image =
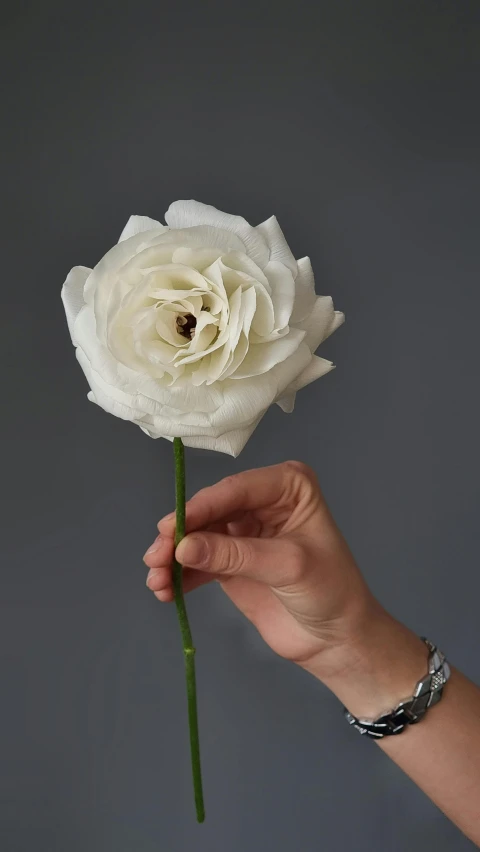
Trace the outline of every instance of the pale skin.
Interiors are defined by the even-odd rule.
[[[423,641],[384,610],[367,586],[346,543],[330,513],[313,472],[299,461],[239,473],[197,493],[187,504],[187,535],[177,548],[176,556],[183,565],[184,592],[188,592],[215,579],[239,610],[253,623],[272,651],[297,664],[326,685],[355,716],[372,719],[411,696],[416,682],[426,674],[428,651]],[[421,722],[406,729],[402,734],[377,741],[379,746],[473,842],[480,845],[480,689],[453,667],[441,701],[429,710]],[[164,517],[158,524],[159,536],[143,557],[150,570],[146,583],[160,601],[173,601],[172,566],[174,551],[175,514]]]

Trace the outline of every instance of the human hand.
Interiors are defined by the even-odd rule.
[[[380,608],[369,591],[342,536],[329,511],[313,472],[301,462],[288,462],[274,466],[247,471],[227,478],[198,492],[186,505],[187,535],[177,548],[176,557],[183,566],[183,588],[187,592],[216,579],[238,609],[254,624],[267,644],[279,655],[315,672],[321,678],[323,668],[326,675],[345,664],[343,652]],[[147,584],[161,601],[173,601],[172,564],[174,553],[175,516],[173,512],[158,523],[160,535],[143,558],[150,569]]]
[[[288,462],[275,466],[239,473],[199,492],[187,503],[187,535],[175,551],[179,562],[184,564],[183,585],[185,593],[215,578],[243,615],[251,620],[270,647],[281,656],[297,663],[323,682],[356,717],[373,719],[397,706],[399,701],[411,695],[417,681],[425,675],[428,653],[421,639],[384,610],[368,589],[351,554],[328,509],[312,471],[300,462]],[[409,726],[409,733],[376,741],[473,841],[478,843],[478,770],[480,691],[454,668],[441,705],[430,710],[421,725]],[[143,559],[151,569],[147,583],[161,601],[173,601],[172,570],[174,551],[175,514],[159,521],[160,535]]]

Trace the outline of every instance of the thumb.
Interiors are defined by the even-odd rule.
[[[228,576],[239,575],[260,581],[277,588],[287,584],[297,583],[306,566],[305,554],[300,546],[289,538],[274,539],[239,537],[209,532],[196,532],[188,535],[179,543],[175,555],[179,563],[187,567],[197,568],[210,573]]]

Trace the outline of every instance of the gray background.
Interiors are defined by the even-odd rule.
[[[171,446],[107,415],[86,400],[87,385],[73,355],[60,302],[60,285],[73,264],[94,265],[115,240],[131,212],[161,218],[172,199],[194,197],[258,222],[276,213],[296,255],[311,255],[320,293],[332,294],[348,321],[320,350],[339,365],[336,371],[301,393],[293,416],[271,409],[238,460],[202,451],[188,451],[189,493],[229,473],[296,457],[315,467],[331,507],[375,593],[396,616],[436,641],[471,678],[479,679],[478,462],[479,194],[479,3],[328,2],[281,5],[141,2],[120,9],[116,3],[47,3],[18,3],[3,14],[1,51],[4,112],[2,299],[3,472],[1,638],[2,662],[1,852],[264,852],[468,850],[473,847],[381,752],[346,728],[338,701],[305,673],[273,655],[217,588],[204,587],[188,599],[198,658],[199,706],[207,822],[196,826],[191,796],[182,659],[174,606],[159,604],[146,589],[142,554],[154,537],[156,520],[173,507]]]

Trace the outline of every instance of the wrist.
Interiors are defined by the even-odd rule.
[[[418,680],[425,674],[428,657],[428,651],[423,641],[417,635],[391,616],[376,602],[362,626],[348,640],[334,648],[321,652],[305,665],[306,669],[325,684],[353,715],[368,718],[374,718],[396,706],[399,702],[410,696]]]

